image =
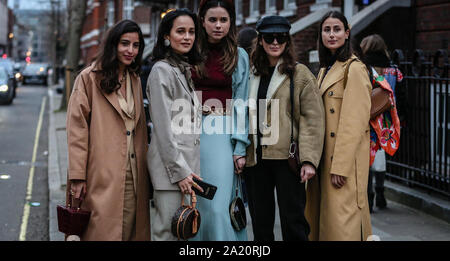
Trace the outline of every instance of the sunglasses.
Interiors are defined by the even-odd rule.
[[[282,44],[288,41],[289,37],[289,35],[287,34],[262,34],[262,37],[267,44],[272,44],[276,38],[277,42],[277,43]]]

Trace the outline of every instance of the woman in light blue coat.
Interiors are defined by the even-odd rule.
[[[237,47],[234,5],[232,1],[218,0],[209,0],[200,2],[199,13],[199,45],[206,60],[197,67],[192,76],[197,93],[201,98],[203,111],[202,132],[200,138],[200,166],[203,180],[217,186],[217,191],[213,200],[198,197],[198,208],[201,214],[201,224],[198,234],[193,240],[208,241],[242,241],[247,240],[247,232],[245,228],[238,231],[233,228],[229,213],[229,206],[236,194],[236,185],[240,184],[239,176],[245,165],[246,148],[249,144],[248,133],[248,118],[247,111],[249,64],[249,59],[245,50]],[[238,194],[242,199],[242,192],[238,190]]]

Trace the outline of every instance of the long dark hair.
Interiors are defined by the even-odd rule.
[[[119,69],[119,62],[117,54],[118,50],[117,49],[120,39],[123,34],[136,32],[139,36],[139,50],[135,59],[128,67],[129,71],[139,74],[140,72],[142,57],[145,46],[143,34],[138,24],[130,20],[122,20],[116,24],[110,29],[107,32],[106,36],[103,41],[100,51],[95,60],[100,67],[100,73],[102,74],[103,78],[100,83],[101,89],[108,94],[120,88],[118,77]]]
[[[259,75],[269,75],[269,60],[265,51],[261,43],[263,41],[262,34],[258,34],[258,41],[251,55],[251,59],[253,67],[253,73],[258,76]],[[293,44],[292,37],[289,35],[285,48],[283,52],[280,57],[283,59],[283,63],[277,68],[281,74],[285,74],[290,75],[294,73],[295,69],[296,62],[294,56],[295,58],[295,52]]]
[[[199,31],[199,47],[201,51],[202,56],[206,58],[209,52],[208,47],[208,36],[202,24],[205,18],[206,13],[210,8],[221,7],[225,9],[228,13],[230,17],[230,28],[228,34],[221,40],[222,46],[224,50],[224,54],[220,61],[223,66],[224,73],[229,76],[233,74],[238,62],[237,36],[236,21],[235,8],[233,2],[228,0],[207,0],[201,2],[198,13],[199,17],[198,21],[200,30]],[[196,67],[196,71],[201,78],[207,77],[204,62],[203,62],[198,66]]]
[[[326,67],[330,65],[334,61],[333,56],[330,50],[324,46],[322,38],[322,26],[326,19],[330,18],[334,18],[338,19],[343,23],[345,31],[350,30],[348,22],[345,16],[341,13],[337,11],[330,11],[323,16],[320,23],[319,27],[318,40],[318,49],[319,55],[320,67]],[[351,42],[351,31],[347,40],[346,38],[344,45],[337,50],[336,49],[335,56],[336,60],[343,62],[349,59],[353,52]]]
[[[177,9],[166,14],[159,25],[156,45],[154,46],[153,51],[153,61],[157,61],[166,58],[167,53],[171,50],[171,46],[164,46],[165,36],[170,35],[174,22],[177,17],[185,15],[191,17],[194,23],[195,27],[195,39],[192,48],[186,55],[188,59],[190,64],[198,64],[201,60],[201,56],[197,44],[198,27],[197,22],[197,17],[194,13],[189,10],[185,8],[180,8],[182,9]]]

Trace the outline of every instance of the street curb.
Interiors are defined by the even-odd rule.
[[[48,136],[49,134],[48,143],[49,154],[48,161],[48,177],[49,199],[49,241],[64,241],[64,235],[59,232],[58,228],[56,208],[57,205],[64,204],[65,194],[61,187],[60,174],[60,169],[58,155],[58,148],[56,131],[55,122],[55,116],[54,112],[56,108],[54,102],[53,97],[55,90],[58,85],[54,85],[49,87],[48,93],[49,99],[49,127]]]
[[[450,202],[427,194],[407,187],[403,185],[399,185],[389,181],[385,181],[385,195],[387,199],[391,200],[421,211],[435,217],[447,222],[450,223]]]

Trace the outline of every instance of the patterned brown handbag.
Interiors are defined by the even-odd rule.
[[[194,191],[192,191],[191,196],[191,205],[184,205],[184,195],[182,194],[181,206],[177,210],[172,218],[171,228],[172,234],[180,240],[181,239],[186,240],[193,237],[197,234],[201,221],[200,213],[196,208],[196,202],[197,204],[196,196]]]

